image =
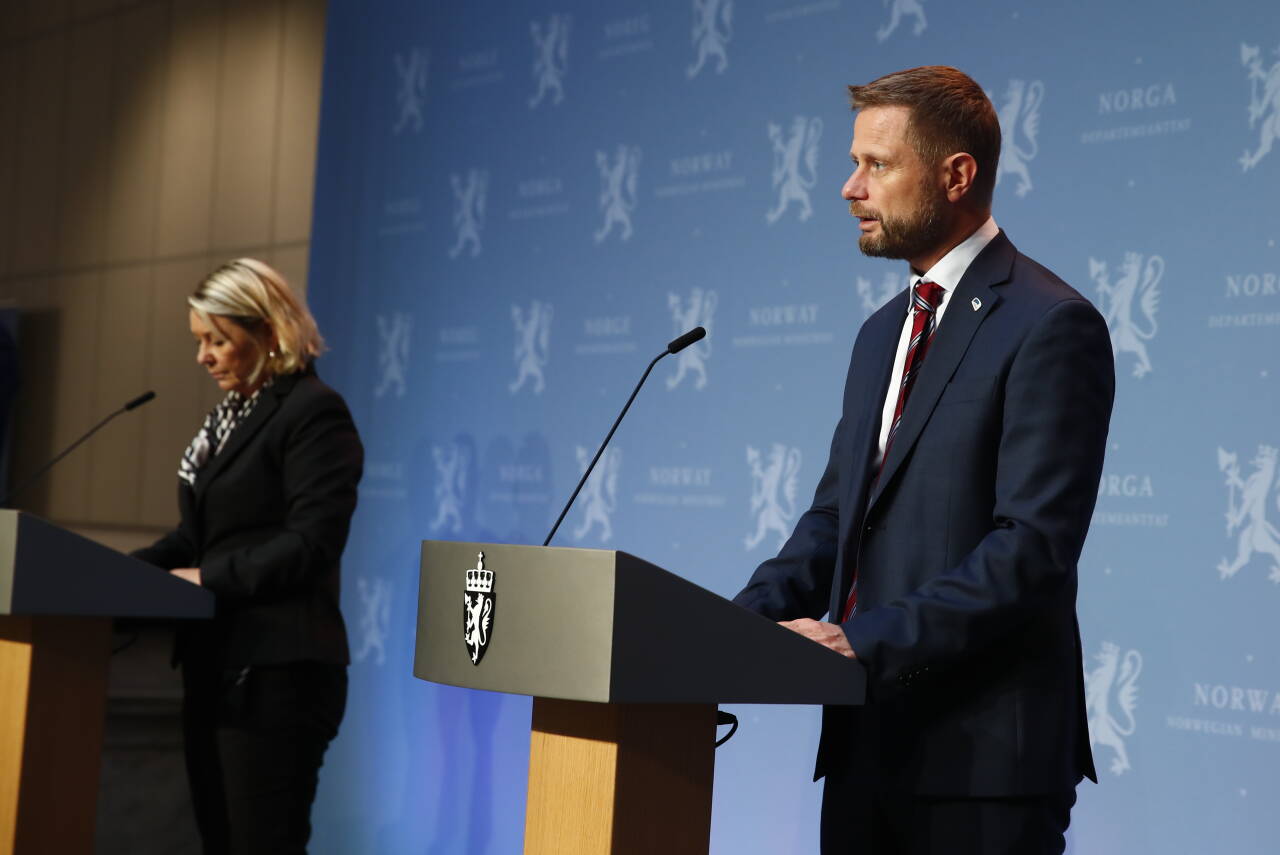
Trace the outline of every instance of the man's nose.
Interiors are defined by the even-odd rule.
[[[859,170],[855,169],[846,181],[842,189],[842,196],[846,201],[862,200],[866,198],[866,186]]]

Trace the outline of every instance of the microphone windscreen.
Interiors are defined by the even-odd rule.
[[[675,354],[692,344],[696,343],[705,337],[707,333],[704,327],[698,326],[673,340],[668,344],[667,348],[668,354]]]
[[[151,390],[133,399],[123,406],[126,411],[134,409],[150,401],[156,397],[155,391]]]

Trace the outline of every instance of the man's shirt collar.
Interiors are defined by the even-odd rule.
[[[924,273],[923,277],[940,285],[949,293],[955,290],[963,276],[974,259],[1000,231],[993,217],[989,217],[981,226],[967,238],[948,252],[945,256]],[[913,282],[917,277],[916,273],[912,271]]]

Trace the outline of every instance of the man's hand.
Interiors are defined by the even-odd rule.
[[[169,571],[173,575],[198,586],[202,585],[200,573],[200,568],[176,568]]]
[[[856,654],[851,647],[845,634],[840,626],[835,624],[817,621],[806,618],[802,618],[791,621],[780,621],[779,625],[808,638],[848,658],[857,659]]]

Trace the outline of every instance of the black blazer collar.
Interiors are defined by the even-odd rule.
[[[278,410],[282,401],[294,388],[304,373],[314,373],[310,367],[303,372],[282,375],[276,378],[271,385],[263,390],[257,403],[246,419],[235,427],[222,449],[209,461],[197,475],[195,487],[197,503],[205,496],[207,487],[250,441]]]

